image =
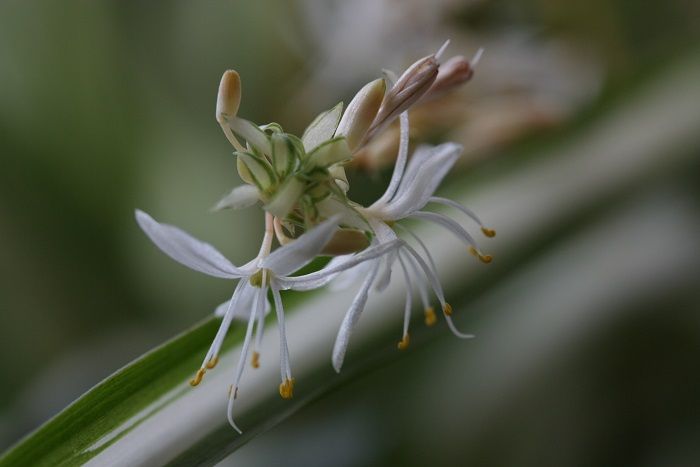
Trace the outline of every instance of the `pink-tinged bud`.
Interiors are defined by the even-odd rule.
[[[424,100],[438,97],[456,88],[470,80],[473,76],[474,70],[467,59],[462,56],[456,56],[451,58],[440,67],[437,77],[431,87],[423,97]]]
[[[406,70],[399,78],[393,87],[385,94],[384,99],[376,117],[367,134],[365,141],[376,134],[400,114],[420,99],[430,88],[438,75],[439,63],[434,54],[425,57],[417,61]]]
[[[384,79],[377,79],[365,85],[355,96],[349,104],[342,117],[335,134],[337,136],[345,136],[348,146],[352,152],[355,150],[364,137],[375,118],[382,103],[386,90],[386,83]]]
[[[240,105],[241,97],[241,82],[239,74],[233,70],[226,70],[221,79],[218,92],[216,108],[216,119],[221,125],[225,124],[226,120],[236,116]]]

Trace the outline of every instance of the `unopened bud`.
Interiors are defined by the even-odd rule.
[[[226,70],[221,79],[218,92],[216,108],[216,119],[222,126],[227,118],[231,118],[236,116],[240,105],[241,97],[241,83],[239,74],[233,70]]]
[[[462,56],[455,56],[450,59],[440,67],[437,77],[432,85],[424,96],[424,99],[431,99],[442,95],[454,89],[470,80],[474,73],[474,71],[468,60]]]
[[[352,229],[339,229],[325,246],[320,254],[333,256],[350,254],[361,251],[369,246],[369,240],[363,231]]]
[[[353,152],[362,140],[370,126],[374,120],[382,103],[386,90],[386,83],[384,79],[377,79],[365,85],[354,97],[347,107],[341,119],[335,134],[337,136],[344,135],[350,149]]]
[[[406,70],[399,78],[395,84],[385,95],[382,104],[365,140],[370,138],[392,121],[400,114],[420,99],[430,88],[438,75],[439,63],[434,55],[430,55],[417,61]]]

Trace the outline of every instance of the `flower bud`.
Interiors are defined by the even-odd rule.
[[[470,80],[474,74],[474,70],[467,59],[462,56],[455,56],[450,59],[440,67],[437,77],[432,85],[423,97],[424,100],[438,97],[454,89]]]
[[[344,228],[346,229],[339,229],[326,244],[320,254],[334,256],[355,253],[363,250],[368,247],[370,242],[364,232],[359,230]]]
[[[240,105],[241,95],[241,83],[239,74],[233,70],[226,70],[221,79],[218,92],[216,108],[216,119],[222,126],[227,118],[231,118],[236,116]]]
[[[432,85],[438,75],[439,63],[434,54],[425,57],[417,61],[406,70],[399,78],[394,85],[385,95],[380,109],[365,138],[366,141],[380,131],[395,118],[421,98]]]
[[[349,104],[341,119],[335,134],[337,136],[345,136],[350,150],[354,151],[364,137],[375,118],[382,102],[386,91],[386,83],[384,79],[377,79],[365,85],[355,96]]]

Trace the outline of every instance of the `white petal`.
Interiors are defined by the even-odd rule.
[[[434,148],[431,155],[424,160],[420,165],[416,162],[413,166],[411,172],[402,183],[396,197],[381,210],[382,219],[391,220],[402,219],[425,206],[445,176],[452,167],[461,153],[462,146],[452,143],[447,143]]]
[[[336,231],[339,216],[334,216],[308,231],[292,242],[279,248],[273,252],[261,262],[261,267],[272,270],[278,277],[287,275],[299,269],[315,258],[320,252]]]
[[[404,175],[406,166],[409,138],[409,121],[408,112],[406,111],[400,114],[400,137],[399,148],[396,161],[390,182],[385,192],[370,208],[388,203],[394,196]]]
[[[328,283],[328,277],[337,273],[351,268],[360,263],[374,259],[386,254],[396,248],[400,244],[398,240],[390,243],[380,244],[375,247],[368,248],[360,253],[354,255],[347,261],[332,267],[327,267],[319,271],[300,276],[292,277],[277,278],[277,282],[280,284],[281,288],[302,291],[312,290],[320,287]]]
[[[372,283],[376,277],[379,266],[379,262],[375,260],[374,265],[354,299],[343,320],[334,345],[332,356],[332,363],[335,370],[339,372],[342,366],[352,332],[365,306]]]
[[[217,211],[225,209],[241,209],[249,207],[256,203],[259,198],[259,190],[254,186],[245,184],[247,185],[242,185],[235,188],[228,194],[221,199],[212,209],[213,211]]]
[[[237,268],[212,246],[198,240],[176,227],[166,224],[160,224],[147,214],[137,209],[135,213],[137,222],[149,238],[165,253],[173,259],[190,268],[215,277],[226,278],[240,278],[244,273],[241,269]]]

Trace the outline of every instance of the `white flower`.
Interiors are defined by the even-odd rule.
[[[228,416],[230,424],[240,432],[233,420],[232,413],[233,403],[248,354],[256,321],[257,326],[252,363],[257,368],[259,356],[258,352],[265,316],[269,309],[267,302],[268,289],[272,292],[279,327],[281,383],[279,389],[280,395],[286,399],[292,397],[294,380],[291,372],[285,332],[284,313],[280,293],[280,289],[310,290],[326,283],[346,267],[350,267],[383,254],[395,245],[387,244],[376,250],[368,249],[336,270],[330,269],[302,276],[289,276],[317,256],[336,231],[339,216],[335,216],[318,225],[290,243],[270,252],[273,236],[271,215],[266,214],[266,231],[259,254],[255,259],[240,267],[234,265],[212,246],[194,238],[177,227],[157,222],[146,213],[136,210],[136,220],[147,235],[160,249],[173,259],[190,268],[215,277],[238,280],[232,298],[218,307],[215,313],[224,319],[196,375],[190,383],[194,386],[199,384],[207,370],[216,365],[223,340],[233,319],[242,319],[248,322],[240,358],[229,397]]]
[[[398,158],[387,191],[374,203],[366,208],[358,208],[358,212],[365,218],[372,229],[378,245],[398,243],[398,248],[393,249],[383,258],[378,258],[343,274],[364,278],[359,291],[347,312],[337,335],[332,358],[334,368],[339,371],[342,365],[352,331],[364,308],[369,292],[373,285],[380,291],[388,285],[394,264],[398,261],[406,283],[406,291],[403,332],[397,348],[405,349],[409,342],[409,327],[414,283],[423,305],[426,325],[435,324],[436,316],[429,299],[430,288],[440,303],[448,326],[455,335],[461,338],[469,338],[474,336],[459,332],[451,320],[452,308],[445,300],[433,258],[425,244],[419,237],[396,222],[410,218],[426,220],[446,228],[466,244],[470,252],[486,263],[491,262],[491,257],[480,252],[475,240],[458,222],[443,214],[423,210],[428,203],[443,204],[461,211],[478,224],[487,237],[495,236],[495,231],[486,228],[472,211],[451,200],[433,196],[434,192],[459,157],[463,147],[454,143],[447,143],[432,147],[426,146],[419,147],[407,164],[408,142],[408,116],[405,111],[400,117],[401,135]],[[398,227],[415,241],[423,252],[423,257],[407,242],[399,239],[393,227]],[[336,258],[336,267],[353,257]],[[380,273],[383,260],[385,269]]]

